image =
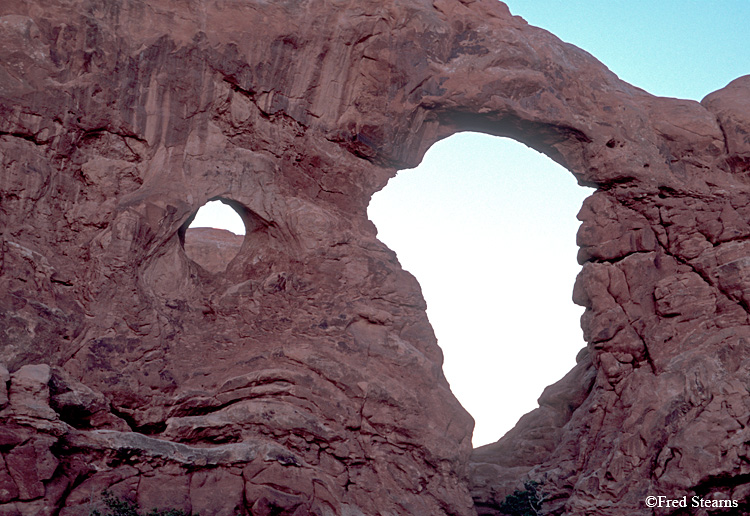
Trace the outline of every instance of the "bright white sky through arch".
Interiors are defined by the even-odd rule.
[[[494,442],[516,423],[519,417],[534,408],[544,387],[562,377],[574,366],[577,352],[584,346],[579,320],[583,309],[572,304],[571,294],[578,267],[575,235],[579,224],[575,216],[582,202],[594,190],[578,186],[572,174],[543,155],[513,140],[474,133],[459,133],[432,146],[418,168],[401,171],[371,202],[367,212],[378,228],[378,238],[396,252],[403,267],[418,278],[428,305],[427,313],[445,356],[444,371],[458,400],[475,418],[474,446]]]
[[[582,309],[571,302],[572,286],[580,267],[576,264],[575,217],[583,198],[590,190],[577,186],[572,175],[549,159],[511,140],[464,133],[433,145],[420,168],[403,171],[372,199],[369,215],[379,229],[379,238],[396,251],[403,266],[419,279],[428,304],[428,313],[446,357],[445,372],[457,397],[477,421],[474,440],[476,446],[495,441],[511,428],[522,414],[534,409],[539,395],[573,366],[576,352],[584,345],[578,319]],[[697,1],[683,0],[608,2],[600,0],[508,1],[511,12],[592,54],[624,80],[657,95],[698,100],[740,76],[750,74],[750,0]],[[220,222],[204,222],[206,226],[223,227]]]
[[[208,202],[198,210],[196,216],[190,226],[192,228],[207,227],[211,227],[228,230],[237,235],[245,235],[245,229],[244,223],[238,213],[228,205],[217,200]]]

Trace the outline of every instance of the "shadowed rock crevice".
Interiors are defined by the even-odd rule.
[[[462,515],[497,513],[500,502],[528,478],[543,483],[552,514],[645,515],[644,494],[687,495],[716,489],[740,501],[748,496],[743,486],[717,480],[746,476],[748,396],[748,248],[750,205],[747,180],[750,79],[743,77],[698,102],[655,97],[618,79],[592,56],[513,16],[496,0],[330,3],[319,0],[180,5],[160,0],[57,2],[6,0],[0,4],[0,360],[0,506],[5,514],[72,516],[86,510],[104,487],[135,499],[141,507],[174,507],[207,515],[262,514],[397,514]],[[472,420],[451,394],[418,284],[380,241],[365,213],[370,199],[400,169],[415,166],[433,142],[467,128],[512,137],[547,154],[597,191],[582,208],[583,267],[574,294],[588,307],[582,325],[590,344],[575,370],[505,440],[471,455]],[[237,257],[224,274],[203,274],[185,255],[178,234],[192,213],[216,196],[237,202],[255,217]],[[261,380],[268,371],[283,371],[283,382]]]

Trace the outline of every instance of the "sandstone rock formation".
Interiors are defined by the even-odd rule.
[[[543,482],[550,514],[600,515],[653,514],[642,502],[647,494],[748,497],[750,285],[750,187],[750,77],[740,78],[700,103],[655,97],[621,81],[590,55],[521,20],[496,0],[339,0],[176,2],[165,0],[6,0],[0,3],[0,368],[0,515],[86,515],[105,487],[146,507],[175,507],[211,515],[452,515],[497,514],[500,501],[527,479]],[[540,406],[500,442],[470,453],[471,419],[450,393],[418,284],[379,241],[365,211],[371,195],[401,168],[415,166],[432,142],[464,129],[508,136],[534,147],[567,167],[582,184],[598,187],[580,212],[581,271],[573,297],[587,309],[582,322],[588,346],[574,370],[540,397]],[[223,272],[212,273],[188,258],[183,245],[186,225],[199,207],[216,197],[234,204],[248,228],[237,256]]]
[[[227,230],[211,228],[186,228],[183,247],[188,258],[209,272],[217,273],[226,271],[227,267],[240,251],[244,240],[244,236],[235,234]]]

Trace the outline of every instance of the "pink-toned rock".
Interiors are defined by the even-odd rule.
[[[0,516],[51,516],[50,508],[46,506],[43,500],[34,500],[27,502],[17,502],[6,504],[0,506]]]
[[[102,494],[105,490],[116,499],[134,501],[136,498],[136,494],[139,481],[139,471],[131,466],[124,465],[89,475],[82,483],[71,490],[66,499],[66,507],[62,508],[60,516],[77,516],[90,513],[92,509],[96,509],[103,513],[106,509],[102,501]]]
[[[5,503],[18,498],[19,494],[18,486],[10,475],[7,469],[6,464],[1,455],[0,456],[0,503]]]
[[[186,512],[191,512],[190,497],[190,477],[189,472],[181,468],[171,468],[167,467],[144,473],[140,476],[137,493],[137,502],[144,511],[177,509]],[[215,506],[210,508],[214,513],[219,507]]]
[[[227,512],[210,490],[226,481],[229,506],[236,507],[246,514],[449,515],[498,514],[504,497],[531,479],[548,495],[544,510],[558,515],[650,515],[645,495],[748,498],[747,479],[750,348],[750,266],[747,261],[750,209],[747,180],[750,84],[745,76],[698,102],[655,97],[621,81],[593,57],[514,16],[497,0],[235,2],[187,4],[165,0],[53,2],[38,0],[4,0],[0,10],[0,357],[10,374],[9,399],[0,396],[0,452],[17,492],[5,476],[0,514],[73,514],[99,494],[80,489],[109,487],[149,506],[199,507],[203,516]],[[418,285],[377,237],[366,211],[371,196],[401,169],[415,166],[434,141],[467,129],[520,140],[566,166],[580,182],[598,188],[580,211],[581,272],[572,295],[586,310],[581,322],[588,345],[574,371],[540,397],[540,407],[497,443],[471,453],[472,420],[451,394]],[[187,227],[200,206],[217,197],[233,205],[247,229],[236,257],[222,268],[212,265],[240,240],[210,230],[192,259]]]
[[[45,419],[56,419],[57,415],[49,406],[50,397],[49,390],[49,384],[51,377],[50,365],[45,364],[25,365],[12,374],[9,392],[9,402],[14,413]]]
[[[130,429],[125,421],[111,413],[109,404],[104,395],[91,389],[83,383],[78,381],[63,369],[56,367],[51,370],[50,392],[50,405],[63,421],[77,428],[102,428],[125,431]]]
[[[8,404],[9,400],[8,395],[8,384],[10,380],[10,375],[8,370],[4,366],[0,364],[0,409],[4,408]]]
[[[191,477],[190,484],[190,503],[195,514],[211,513],[215,516],[234,516],[242,511],[244,500],[243,496],[244,482],[240,470],[235,471],[219,470],[214,469],[195,472]]]
[[[747,92],[750,87],[750,76],[743,76],[733,81],[724,88],[707,96],[700,103],[717,116],[725,138],[727,149],[727,163],[733,172],[740,174],[750,170],[750,135],[746,129],[750,123],[750,101]],[[741,224],[748,222],[744,221],[737,221]]]
[[[224,272],[229,264],[239,252],[244,240],[244,235],[237,235],[227,230],[211,228],[188,228],[185,234],[184,247],[187,257],[208,271],[214,273]]]
[[[58,459],[50,452],[50,447],[56,440],[52,438],[40,436],[30,442],[12,449],[6,456],[6,463],[11,476],[18,488],[18,499],[23,500],[30,500],[43,497],[45,493],[44,481],[51,479],[59,463]]]

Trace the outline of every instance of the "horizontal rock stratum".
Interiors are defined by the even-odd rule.
[[[620,80],[592,56],[515,16],[496,0],[313,0],[281,1],[3,0],[0,9],[0,516],[88,515],[105,488],[144,507],[177,508],[207,516],[266,515],[496,515],[504,498],[528,480],[542,483],[545,514],[605,516],[650,515],[645,496],[723,498],[746,502],[749,495],[750,343],[750,77],[740,78],[700,102],[655,97]],[[497,443],[471,452],[472,420],[450,392],[419,286],[378,239],[366,212],[370,197],[401,169],[416,166],[430,144],[466,129],[514,138],[548,155],[596,191],[583,205],[578,240],[582,267],[573,296],[586,310],[581,322],[588,345],[568,377],[544,391],[539,406]],[[223,199],[239,212],[248,233],[230,247],[239,254],[222,269],[208,270],[186,256],[186,229],[195,212],[211,199]]]

